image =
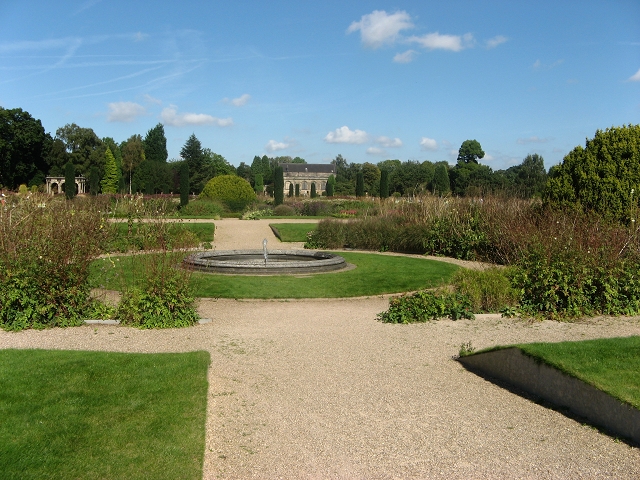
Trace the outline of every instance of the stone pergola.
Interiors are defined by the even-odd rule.
[[[283,168],[284,186],[284,195],[288,194],[290,184],[299,185],[300,195],[305,196],[309,196],[311,191],[311,185],[315,184],[317,194],[319,195],[326,190],[327,181],[331,174],[335,174],[335,165],[331,164],[309,164],[287,163],[282,163],[279,165]]]
[[[59,176],[55,177],[51,176],[52,177],[46,177],[46,190],[48,194],[53,194],[62,193],[62,187],[65,183],[65,176]],[[75,182],[79,194],[83,194],[86,193],[86,179],[83,175],[79,177],[75,177]]]

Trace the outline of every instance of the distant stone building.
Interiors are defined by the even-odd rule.
[[[294,187],[299,184],[300,196],[310,196],[311,190],[311,185],[315,183],[316,192],[319,197],[326,190],[327,180],[332,174],[335,175],[335,165],[331,164],[310,164],[288,163],[280,163],[283,170],[284,184],[284,196],[288,195],[291,183]]]
[[[58,176],[56,177],[50,176],[46,178],[46,190],[48,194],[55,194],[62,193],[62,187],[65,183],[65,176]],[[75,182],[78,195],[79,194],[86,194],[86,179],[83,175],[79,177],[75,177]]]

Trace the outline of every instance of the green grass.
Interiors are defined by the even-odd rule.
[[[412,291],[446,284],[458,267],[447,263],[417,258],[353,252],[340,252],[346,261],[357,266],[355,269],[330,273],[313,275],[306,277],[282,276],[261,276],[221,275],[194,273],[191,280],[197,297],[281,299],[292,298],[332,298],[365,296]],[[111,259],[98,259],[91,264],[91,283],[111,289],[120,289],[123,284],[131,284],[134,277],[142,275],[139,256]]]
[[[307,238],[307,233],[316,229],[317,227],[317,223],[271,223],[270,227],[277,230],[277,234],[282,242],[306,242]]]
[[[636,408],[640,409],[640,336],[622,338],[612,338],[571,342],[549,343],[536,343],[517,345],[524,353],[583,381]]]
[[[169,354],[134,354],[75,351],[23,350],[0,350],[0,476],[4,479],[103,478],[152,479],[201,479],[203,467],[207,394],[207,371],[210,360],[208,352]]]

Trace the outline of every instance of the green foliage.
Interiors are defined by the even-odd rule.
[[[12,330],[77,325],[81,323],[91,303],[89,299],[88,267],[91,259],[99,254],[107,235],[104,219],[96,206],[77,202],[51,201],[37,194],[10,205],[8,209],[0,209],[0,325],[3,329]]]
[[[294,187],[293,183],[290,183],[289,186],[288,197],[291,198],[294,196]]]
[[[358,172],[356,176],[356,192],[355,190],[356,197],[363,197],[365,192],[364,181],[364,177],[362,172]]]
[[[276,206],[273,211],[274,216],[295,216],[296,212],[294,208],[290,206],[285,204],[281,204],[281,205]]]
[[[276,206],[282,204],[284,200],[284,184],[283,169],[281,166],[277,166],[274,170],[274,203]]]
[[[326,191],[327,197],[333,197],[335,190],[335,185],[336,181],[335,176],[331,174],[328,179],[326,187]]]
[[[476,139],[472,140],[467,140],[463,142],[459,150],[459,153],[457,158],[458,162],[471,163],[478,163],[478,159],[482,159],[485,154],[481,147],[480,143]]]
[[[389,303],[389,309],[377,315],[377,319],[384,323],[404,324],[436,320],[447,317],[453,320],[464,319],[474,319],[471,302],[469,298],[458,293],[435,292],[422,290],[412,294],[392,298]]]
[[[113,194],[117,193],[118,189],[118,181],[119,177],[116,163],[115,158],[111,151],[109,147],[107,147],[105,155],[106,160],[105,163],[105,172],[102,181],[101,180],[102,193],[109,194]]]
[[[148,131],[143,141],[145,156],[148,161],[160,163],[167,163],[168,153],[166,145],[167,142],[163,125],[159,122],[156,126]]]
[[[185,217],[197,217],[216,218],[220,218],[224,212],[224,206],[219,201],[215,201],[202,198],[199,198],[190,202],[180,210],[180,216]]]
[[[218,200],[224,203],[227,207],[233,211],[242,211],[247,205],[255,200],[256,196],[249,182],[239,177],[230,175],[223,175],[211,179],[205,186],[199,198],[205,199]]]
[[[585,148],[578,146],[564,158],[562,164],[554,167],[550,170],[544,197],[547,202],[554,205],[567,206],[595,212],[605,217],[629,223],[633,219],[638,207],[638,193],[640,189],[640,125],[630,125],[621,127],[613,127],[604,131],[598,130],[593,139],[587,140]]]
[[[433,184],[433,188],[434,194],[442,196],[447,195],[450,191],[450,181],[448,173],[448,169],[446,165],[439,164],[435,167]]]
[[[520,165],[513,166],[506,170],[505,174],[509,182],[504,187],[508,189],[517,197],[524,198],[541,197],[544,191],[547,181],[547,173],[544,166],[544,160],[539,154],[531,154],[526,157]]]
[[[457,271],[452,279],[452,283],[454,291],[468,298],[471,304],[471,307],[474,312],[489,312],[494,313],[509,308],[516,307],[520,300],[518,291],[512,287],[508,270],[501,268],[491,268],[484,270],[479,270],[461,269]]]
[[[84,351],[0,349],[0,452],[0,471],[3,479],[34,479],[125,478],[129,480],[156,479],[201,479],[205,446],[205,424],[207,401],[207,371],[211,360],[208,352],[146,354]],[[104,329],[94,329],[93,336],[108,335]]]
[[[48,167],[45,161],[45,157],[52,141],[50,137],[46,135],[40,120],[35,119],[27,112],[19,108],[15,109],[7,109],[0,107],[0,184],[10,189],[14,189],[22,183],[30,183],[39,174],[45,173]]]
[[[64,183],[65,191],[65,195],[67,199],[73,199],[76,194],[75,172],[75,167],[72,162],[68,162],[65,166],[65,185]]]
[[[380,198],[384,199],[389,197],[389,172],[386,168],[381,171],[380,184]]]
[[[295,197],[299,197],[300,195],[300,186],[299,184],[295,184]]]
[[[87,179],[89,186],[89,193],[92,195],[97,195],[100,191],[100,173],[98,167],[92,166],[89,170],[88,179]]]
[[[314,183],[311,184],[310,198],[314,199],[315,198],[317,197],[316,184]]]
[[[123,170],[128,173],[129,181],[129,194],[135,191],[140,191],[140,188],[135,188],[132,184],[134,170],[144,162],[146,157],[145,156],[143,141],[140,135],[133,135],[124,143],[121,149],[122,155],[122,162]]]
[[[188,163],[183,161],[180,166],[179,170],[180,186],[180,205],[183,212],[186,206],[187,207],[189,203],[190,184],[189,175],[189,167]]]
[[[263,194],[264,190],[264,184],[262,174],[258,174],[255,176],[255,180],[254,189],[257,194]]]
[[[166,250],[162,252],[141,256],[143,274],[136,278],[133,285],[129,285],[124,288],[122,298],[117,311],[117,317],[123,324],[143,328],[165,328],[186,327],[196,324],[199,318],[194,305],[195,301],[189,283],[191,272],[177,267],[184,255]]]

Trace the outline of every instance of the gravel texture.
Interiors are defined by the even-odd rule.
[[[640,335],[640,318],[606,318],[575,323],[544,322],[532,323],[485,314],[472,321],[441,321],[424,324],[390,325],[375,321],[376,314],[386,309],[388,298],[376,297],[340,300],[246,301],[203,299],[199,307],[201,315],[213,322],[186,329],[147,331],[108,325],[12,333],[0,331],[0,348],[45,348],[147,352],[210,351],[211,360],[204,478],[365,478],[599,478],[640,479],[640,449],[627,445],[573,419],[499,387],[471,373],[452,359],[463,343],[470,342],[477,348],[521,342],[578,340],[601,337]],[[267,237],[271,248],[277,242],[267,226],[269,222],[224,220],[217,222],[215,249],[253,248]]]

